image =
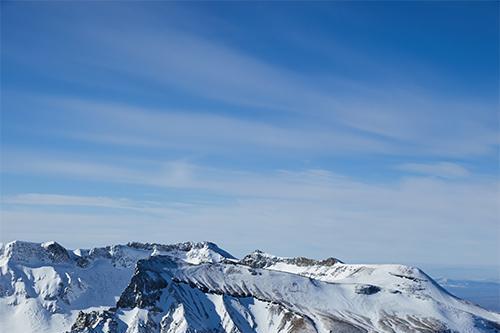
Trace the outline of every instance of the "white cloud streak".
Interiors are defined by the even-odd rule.
[[[314,154],[368,151],[381,153],[396,149],[385,141],[354,134],[343,129],[323,127],[303,128],[299,126],[279,125],[214,114],[179,110],[158,110],[108,103],[99,103],[82,100],[62,100],[52,99],[52,105],[68,112],[76,112],[92,123],[93,128],[87,128],[85,132],[64,133],[69,137],[96,142],[137,146],[180,148],[204,151],[228,153],[236,147],[250,151],[266,149],[280,149],[284,151],[306,151]],[[95,123],[105,124],[100,126]]]
[[[361,182],[326,170],[280,171],[261,173],[207,168],[183,162],[170,162],[169,167],[155,171],[131,170],[130,166],[107,170],[79,162],[69,167],[63,164],[56,168],[56,160],[42,172],[49,172],[53,167],[60,176],[105,182],[125,182],[161,188],[190,189],[191,193],[204,193],[206,197],[216,196],[219,200],[200,203],[185,201],[182,206],[173,206],[166,200],[150,203],[118,198],[84,197],[60,194],[20,194],[8,198],[3,204],[2,218],[5,223],[6,236],[14,237],[24,230],[37,230],[42,227],[37,221],[51,221],[48,227],[57,228],[72,220],[72,228],[87,228],[94,223],[103,225],[107,235],[115,231],[121,241],[130,240],[130,234],[136,235],[137,239],[151,241],[151,235],[158,235],[157,241],[168,242],[189,239],[210,239],[226,244],[238,254],[251,250],[251,246],[263,247],[273,252],[322,256],[327,253],[349,259],[373,261],[403,261],[410,257],[415,261],[440,263],[467,260],[488,265],[498,260],[498,235],[493,231],[498,229],[498,182],[487,179],[468,178],[451,180],[423,177],[404,178],[392,184]],[[41,207],[88,205],[112,209],[113,213],[79,213],[73,210],[62,212],[46,212]],[[66,232],[64,240],[81,244],[81,238]],[[272,241],[277,235],[286,240],[290,246]],[[461,250],[464,246],[477,249],[464,254]],[[130,180],[118,175],[125,175],[134,175]],[[304,253],[294,253],[296,245]],[[16,205],[24,205],[23,210],[15,209]],[[81,170],[75,170],[75,165],[81,164]],[[73,221],[90,221],[82,224]],[[462,253],[459,259],[454,253]],[[377,259],[370,253],[377,253]]]
[[[230,141],[275,147],[315,149],[316,153],[325,148],[329,154],[339,151],[386,153],[465,157],[497,154],[498,145],[497,100],[478,99],[473,96],[450,96],[442,94],[426,81],[417,83],[400,79],[393,85],[390,79],[374,83],[369,80],[357,80],[293,71],[268,62],[227,42],[188,32],[170,25],[155,30],[148,21],[138,26],[131,26],[127,20],[118,20],[112,24],[96,20],[91,28],[81,21],[67,31],[69,40],[79,41],[76,55],[66,46],[60,51],[83,67],[97,68],[126,75],[141,86],[144,81],[165,92],[181,90],[194,99],[209,99],[226,111],[232,107],[246,107],[249,114],[253,111],[279,113],[282,117],[293,116],[295,123],[290,122],[281,126],[238,119],[238,113],[224,117],[201,115],[194,112],[162,110],[167,115],[152,117],[146,113],[144,119],[148,125],[154,117],[162,119],[161,124],[173,124],[165,128],[166,137],[150,137],[141,130],[120,132],[120,128],[111,128],[98,132],[86,128],[76,134],[79,138],[109,143],[156,145],[170,142],[179,145],[196,141],[201,150],[206,148],[205,140],[214,137],[226,142],[220,149],[225,149]],[[134,118],[115,117],[123,106],[96,102],[72,101],[79,107],[98,108],[104,118],[121,119],[125,122]],[[84,82],[85,78],[68,71],[55,70],[75,82]],[[55,50],[48,48],[40,50],[40,59],[47,59],[62,46],[54,44]],[[370,66],[391,67],[391,63],[375,63]],[[123,116],[136,112],[130,108],[124,108]],[[136,16],[132,22],[140,22],[142,16]]]
[[[408,163],[402,164],[397,166],[397,169],[408,172],[412,173],[421,174],[440,177],[445,178],[457,178],[466,177],[470,175],[470,173],[468,169],[460,165],[455,163],[445,162],[439,162],[435,163]]]
[[[379,87],[359,82],[337,80],[333,87],[315,84],[317,78],[284,70],[276,66],[271,66],[258,59],[220,43],[177,31],[162,34],[130,32],[124,40],[116,39],[116,32],[108,30],[108,34],[98,33],[103,47],[110,47],[110,54],[118,53],[131,55],[121,63],[107,61],[105,65],[122,70],[133,67],[136,74],[150,73],[150,77],[165,83],[178,85],[196,94],[236,104],[298,113],[310,123],[311,118],[330,126],[342,126],[414,145],[414,152],[420,151],[436,154],[465,155],[491,153],[498,144],[496,133],[497,126],[491,126],[496,101],[479,103],[461,99],[456,96],[449,98],[441,96],[429,90],[407,82],[394,87],[381,83]],[[451,119],[443,110],[449,110],[453,115]],[[130,67],[130,61],[137,65]],[[130,39],[137,41],[131,44]]]

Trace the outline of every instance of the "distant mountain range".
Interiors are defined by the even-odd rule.
[[[0,326],[2,332],[17,333],[217,333],[305,333],[420,332],[435,333],[500,332],[500,314],[482,308],[453,296],[418,268],[400,265],[374,265],[346,264],[334,258],[319,261],[305,258],[283,258],[256,251],[239,260],[210,242],[194,243],[190,242],[171,245],[133,243],[91,249],[67,250],[56,242],[38,243],[16,241],[3,245],[0,250]]]

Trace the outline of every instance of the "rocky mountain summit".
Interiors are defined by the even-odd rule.
[[[256,268],[267,268],[275,265],[279,263],[283,263],[296,266],[303,267],[317,266],[328,267],[332,266],[337,263],[342,263],[339,259],[331,257],[324,260],[316,260],[303,257],[289,258],[283,258],[271,255],[259,250],[257,250],[242,258],[239,262],[244,265],[250,266]]]
[[[197,243],[191,242],[170,245],[133,243],[89,249],[69,250],[55,242],[33,243],[15,241],[0,247],[0,324],[3,332],[82,333],[294,333],[425,332],[429,333],[474,332],[500,332],[500,315],[454,297],[419,269],[400,265],[351,265],[334,258],[319,260],[303,258],[283,258],[256,251],[239,260],[212,243],[206,242]]]

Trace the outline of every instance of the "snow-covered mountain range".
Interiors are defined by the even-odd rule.
[[[350,265],[333,258],[320,261],[303,258],[283,258],[256,251],[239,260],[212,243],[183,243],[171,245],[133,243],[83,250],[67,250],[56,242],[38,243],[15,241],[0,247],[0,327],[2,332],[17,333],[39,332],[44,333],[189,333],[244,333],[257,332],[261,333],[400,332],[500,332],[500,315],[454,297],[419,269],[400,265]]]

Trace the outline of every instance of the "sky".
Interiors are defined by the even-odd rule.
[[[167,243],[210,240],[239,257],[257,248],[280,256],[336,257],[347,262],[410,263],[463,266],[467,265],[500,266],[499,98],[499,2],[203,2],[1,2],[1,10],[1,240],[56,241],[69,248],[90,247],[134,241]]]

